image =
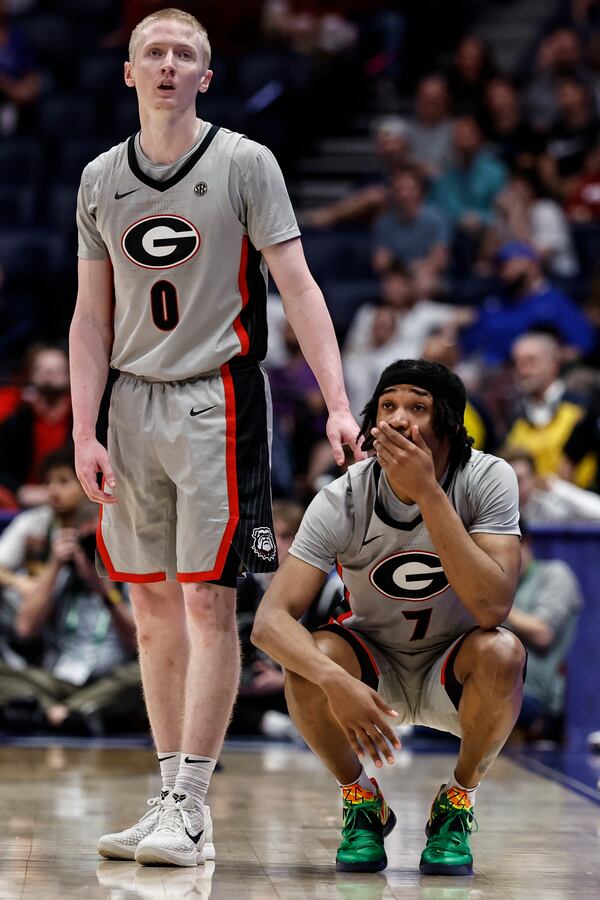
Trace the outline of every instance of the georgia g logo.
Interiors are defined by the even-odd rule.
[[[259,558],[270,561],[274,561],[276,557],[276,546],[273,534],[269,527],[255,527],[252,532],[252,550]]]
[[[369,580],[377,590],[391,599],[418,602],[429,599],[443,592],[448,586],[449,582],[441,566],[439,557],[433,552],[411,550],[397,553],[377,564],[369,574]]]
[[[122,250],[131,261],[140,267],[154,269],[165,269],[181,265],[193,257],[202,243],[200,236],[194,225],[182,217],[175,215],[152,215],[133,224],[123,234],[121,241]]]

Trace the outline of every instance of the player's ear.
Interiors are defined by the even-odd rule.
[[[213,76],[213,71],[209,69],[204,74],[201,78],[199,84],[198,90],[200,93],[204,93],[207,91]]]
[[[124,64],[124,78],[125,82],[128,87],[134,87],[135,83],[133,75],[133,70],[132,65],[130,61],[126,61]]]

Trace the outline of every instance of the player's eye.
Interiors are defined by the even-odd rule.
[[[178,55],[183,59],[185,60],[189,60],[193,57],[189,51],[180,51]]]
[[[151,48],[150,52],[149,50],[149,55],[156,57],[160,56],[162,51],[158,48]]]

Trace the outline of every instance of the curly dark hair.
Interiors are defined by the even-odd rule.
[[[408,370],[414,372],[415,384],[424,387],[432,393],[433,399],[432,427],[436,437],[440,440],[450,437],[449,467],[454,468],[462,468],[470,458],[473,442],[464,425],[464,412],[466,401],[466,392],[461,379],[441,363],[406,359],[394,362],[384,370],[372,397],[361,412],[363,419],[358,437],[364,437],[363,450],[372,449],[373,441],[371,430],[376,424],[379,399],[384,389],[394,383],[411,383]],[[440,393],[436,392],[435,383],[440,386]],[[397,372],[400,380],[393,380]],[[423,382],[428,382],[430,386],[426,386]]]

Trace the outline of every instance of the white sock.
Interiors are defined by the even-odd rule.
[[[176,776],[179,769],[179,761],[180,755],[178,751],[163,751],[157,753],[157,758],[159,763],[162,781],[163,790],[171,790],[175,785]]]
[[[455,776],[453,772],[445,786],[440,790],[440,794],[448,791],[454,789],[467,795],[468,801],[471,806],[474,806],[475,802],[475,797],[478,786],[478,784],[471,788],[461,785]]]
[[[372,782],[366,772],[363,766],[362,768],[359,777],[351,783],[346,785],[339,783],[342,789],[351,787],[357,784],[360,787],[365,791],[374,792],[375,788]]]
[[[203,806],[212,773],[216,765],[217,760],[182,751],[180,755],[179,769],[175,781],[175,791],[179,794],[189,795],[199,806]]]

